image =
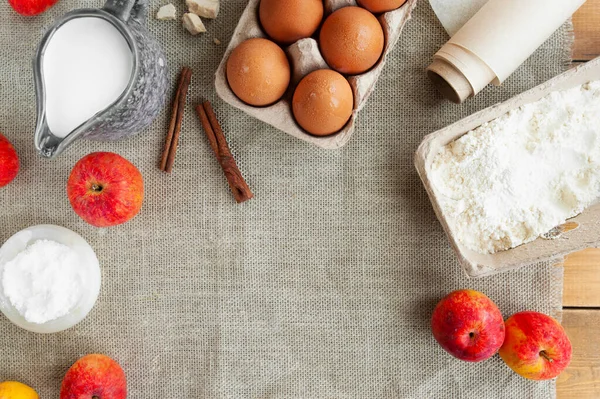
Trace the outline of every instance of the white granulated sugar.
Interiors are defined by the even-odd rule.
[[[12,260],[4,265],[1,276],[2,288],[5,295],[12,305],[28,322],[41,324],[67,315],[79,302],[83,293],[83,283],[82,270],[79,257],[76,252],[67,246],[53,241],[45,240],[39,240],[29,246]]]
[[[479,253],[491,253],[512,248],[531,241],[580,213],[600,197],[600,80],[568,90],[555,92],[538,101],[521,107],[477,128],[444,147],[434,160],[432,167],[432,183],[440,195],[441,206],[457,239],[468,248]]]

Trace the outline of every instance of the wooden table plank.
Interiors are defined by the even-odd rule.
[[[600,307],[600,249],[594,248],[571,254],[565,258],[563,301],[563,307]]]
[[[572,58],[576,61],[581,61],[590,60],[596,57],[600,56],[600,0],[587,0],[584,4],[573,17],[573,22],[575,34],[575,40]]]
[[[600,310],[566,309],[563,314],[563,325],[573,345],[573,356],[571,364],[559,377],[557,383],[557,395],[559,399],[598,399],[600,395],[600,336],[599,332],[600,326]]]
[[[562,399],[577,399],[600,398],[600,309],[591,309],[600,307],[600,249],[588,249],[565,257],[563,306],[569,308],[564,310],[563,317],[563,324],[573,344],[573,358],[570,366],[562,373],[557,382],[557,398]],[[575,39],[572,57],[574,61],[585,61],[600,56],[600,0],[588,0],[573,17]],[[587,309],[573,309],[579,307]]]

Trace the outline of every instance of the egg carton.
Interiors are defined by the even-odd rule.
[[[216,73],[215,83],[217,94],[227,103],[266,123],[290,135],[308,142],[322,148],[335,149],[344,146],[350,138],[354,130],[357,117],[373,90],[385,64],[386,58],[397,42],[404,27],[417,3],[417,0],[409,0],[400,8],[377,16],[383,28],[385,39],[383,55],[375,65],[366,73],[347,77],[354,94],[354,108],[350,120],[340,131],[332,135],[320,137],[309,134],[297,124],[292,113],[291,101],[295,87],[304,76],[318,69],[330,69],[320,52],[318,42],[313,38],[302,39],[283,49],[290,60],[291,74],[290,87],[281,100],[267,107],[253,107],[239,100],[230,88],[226,76],[226,65],[231,52],[242,42],[251,38],[268,38],[260,25],[258,14],[259,0],[250,0],[235,30]],[[358,6],[355,0],[324,0],[325,18],[335,10],[348,6]]]

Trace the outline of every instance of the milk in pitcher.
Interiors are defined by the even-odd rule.
[[[96,17],[83,17],[70,20],[60,27],[51,38],[43,55],[42,70],[46,93],[45,104],[48,127],[53,134],[61,138],[66,136],[82,124],[114,103],[125,91],[132,77],[134,59],[129,44],[116,27],[106,20]]]

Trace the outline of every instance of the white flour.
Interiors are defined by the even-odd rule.
[[[5,295],[11,303],[27,321],[40,324],[53,320],[66,315],[78,304],[83,294],[83,273],[79,257],[75,251],[64,245],[50,240],[40,240],[29,246],[12,260],[4,265],[0,278]]]
[[[480,253],[493,253],[529,242],[580,213],[600,197],[600,80],[565,91],[554,92],[537,102],[526,105],[477,128],[444,147],[436,157],[432,166],[434,186],[441,195],[441,206],[449,217],[449,224],[460,242],[470,249]]]

